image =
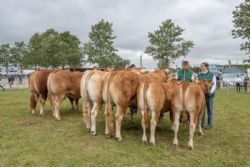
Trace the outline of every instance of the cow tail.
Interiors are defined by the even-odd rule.
[[[149,82],[147,78],[144,84],[143,91],[143,103],[144,115],[143,115],[145,122],[145,123],[148,128],[150,124],[149,125],[148,112],[147,110],[148,110],[147,104],[148,106],[147,101],[147,96],[146,98],[147,91],[149,87],[150,82]]]
[[[88,93],[87,88],[88,81],[92,75],[93,75],[95,71],[88,71],[88,73],[86,73],[86,77],[84,74],[81,80],[81,87],[80,85],[81,91],[81,96],[82,98],[87,97],[89,97]],[[85,79],[85,83],[83,83],[84,81]]]

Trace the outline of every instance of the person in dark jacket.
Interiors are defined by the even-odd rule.
[[[249,91],[248,90],[248,86],[249,78],[246,74],[246,77],[244,79],[244,84],[245,92]]]
[[[14,75],[9,75],[8,80],[10,88],[12,88],[12,86],[14,83],[15,79]]]

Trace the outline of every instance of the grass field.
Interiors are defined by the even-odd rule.
[[[250,94],[238,94],[234,92],[220,91],[216,94],[215,102],[214,121],[214,125],[213,129],[209,131],[205,131],[205,136],[199,136],[197,130],[194,139],[194,150],[190,151],[187,146],[188,138],[188,129],[181,126],[179,133],[179,149],[176,149],[172,146],[173,134],[170,129],[168,115],[166,114],[166,123],[163,129],[156,132],[156,146],[146,145],[141,143],[141,138],[142,132],[140,122],[140,116],[136,115],[136,121],[133,125],[127,116],[123,122],[122,131],[125,139],[121,142],[115,141],[114,138],[108,139],[104,138],[104,124],[103,111],[98,117],[97,130],[98,136],[91,136],[83,126],[81,112],[79,111],[71,111],[69,101],[64,101],[63,103],[60,122],[54,121],[48,104],[46,105],[46,117],[32,116],[28,106],[29,90],[8,90],[0,93],[0,167],[21,166],[37,166],[41,167],[54,166],[137,166],[145,167],[146,166],[244,166],[250,166]]]

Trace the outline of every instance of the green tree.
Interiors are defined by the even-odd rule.
[[[28,44],[27,49],[28,50],[26,54],[24,55],[23,59],[23,63],[24,67],[34,67],[36,70],[42,60],[42,50],[41,41],[41,37],[39,33],[35,33],[30,39]]]
[[[159,59],[157,63],[157,67],[160,68],[168,68],[169,66],[169,65],[166,61],[165,59]]]
[[[246,1],[242,3],[238,6],[236,6],[236,8],[233,12],[233,19],[234,29],[232,30],[232,34],[234,38],[241,38],[245,41],[243,42],[245,43],[241,44],[241,50],[245,50],[249,55],[250,51],[250,0],[244,0]],[[250,63],[250,56],[249,59],[243,61]]]
[[[48,29],[48,30],[40,35],[41,39],[41,60],[39,64],[45,68],[52,67],[53,69],[59,67],[62,63],[63,57],[64,59],[64,54],[62,54],[61,49],[61,45],[63,45],[63,40],[62,42],[59,33],[53,29]]]
[[[182,56],[186,56],[190,51],[190,50],[194,45],[192,41],[185,41],[183,37],[182,36],[183,31],[184,33],[184,29],[183,29],[177,25],[175,25],[171,20],[167,20],[162,23],[162,24],[159,28],[159,29],[153,32],[149,32],[148,36],[150,45],[146,48],[145,53],[146,53],[153,57],[154,60],[161,60],[159,61],[165,60],[167,68],[168,66],[169,68],[170,61],[172,61]]]
[[[24,64],[27,66],[32,66],[36,68],[37,68],[37,66],[48,68],[49,67],[56,68],[60,67],[65,68],[65,66],[75,67],[80,65],[81,63],[82,58],[82,54],[80,46],[80,40],[75,36],[71,34],[68,31],[61,33],[58,32],[53,29],[48,29],[47,31],[40,34],[39,33],[35,33],[31,38],[28,44],[28,50],[29,50],[24,58]]]
[[[14,66],[19,67],[20,73],[22,70],[24,61],[23,63],[23,61],[24,57],[27,52],[27,48],[24,42],[23,41],[21,42],[15,42],[14,48],[13,46],[10,50],[11,52],[11,62]]]
[[[117,37],[113,35],[112,24],[102,19],[101,21],[91,27],[91,31],[89,34],[89,41],[85,43],[84,44],[83,51],[86,56],[87,54],[87,61],[91,63],[92,64],[96,64],[100,67],[102,68],[111,67],[115,67],[119,66],[123,64],[120,57],[117,54],[117,49],[115,49],[113,45],[113,40]],[[116,61],[119,60],[118,62]]]
[[[60,33],[60,37],[62,42],[60,44],[60,53],[62,54],[61,59],[62,59],[61,64],[62,68],[63,68],[67,65],[71,67],[76,67],[80,66],[83,59],[83,56],[82,51],[80,47],[80,40],[77,38],[78,37],[69,33],[71,32],[67,31],[66,32]]]
[[[3,44],[1,45],[0,46],[0,64],[6,68],[6,72],[8,76],[8,71],[9,65],[11,61],[11,55],[10,48],[9,44]]]

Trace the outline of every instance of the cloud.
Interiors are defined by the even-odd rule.
[[[226,64],[228,59],[239,62],[247,56],[243,52],[239,51],[239,46],[242,41],[233,39],[231,35],[232,26],[232,13],[236,5],[240,4],[242,0],[229,1],[223,0],[192,0],[188,1],[182,0],[162,0],[154,1],[136,0],[138,1],[130,0],[125,1],[119,0],[93,0],[89,1],[85,0],[25,0],[0,0],[0,43],[13,43],[16,41],[27,41],[33,33],[44,31],[49,28],[54,28],[60,31],[64,31],[68,30],[79,37],[83,43],[88,40],[88,33],[90,30],[90,26],[96,23],[103,18],[113,23],[114,33],[117,37],[115,41],[115,47],[119,49],[119,54],[124,58],[131,60],[131,63],[139,65],[140,54],[143,54],[143,65],[149,68],[155,67],[157,63],[150,57],[143,53],[148,43],[147,33],[153,31],[166,19],[171,19],[186,30],[183,35],[185,39],[194,41],[195,45],[188,56],[184,58],[177,59],[172,66],[179,65],[182,59],[187,59],[194,64],[198,64],[204,61],[211,63],[215,63]]]

